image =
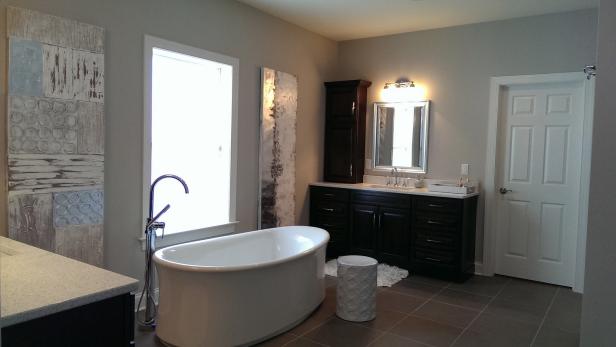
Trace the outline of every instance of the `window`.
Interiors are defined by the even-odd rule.
[[[235,222],[235,165],[236,151],[235,142],[237,79],[238,63],[237,59],[151,37],[146,37],[145,51],[146,57],[145,137],[144,180],[144,212],[147,216],[149,186],[153,180],[163,174],[174,174],[183,178],[189,186],[190,192],[187,196],[180,185],[175,180],[162,180],[156,187],[154,213],[160,212],[167,203],[172,207],[160,219],[166,223],[165,234],[200,230]]]

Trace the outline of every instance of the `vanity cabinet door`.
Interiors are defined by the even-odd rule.
[[[352,254],[365,255],[365,256],[376,257],[376,247],[377,225],[378,212],[379,210],[377,206],[369,205],[351,204],[351,225],[350,250]]]
[[[409,262],[409,256],[411,233],[411,222],[410,210],[397,208],[381,207],[378,216],[378,256],[381,261],[389,264],[403,267],[407,267]]]

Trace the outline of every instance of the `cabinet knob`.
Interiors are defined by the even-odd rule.
[[[353,101],[352,104],[352,109],[351,113],[355,113],[356,105],[355,101]]]

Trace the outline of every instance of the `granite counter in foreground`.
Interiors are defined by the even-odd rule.
[[[0,236],[0,327],[6,327],[73,308],[138,290],[138,281],[134,279],[40,249]]]

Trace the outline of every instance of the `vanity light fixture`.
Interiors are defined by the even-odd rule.
[[[391,87],[400,88],[414,88],[415,86],[414,82],[412,81],[402,81],[400,82],[395,82],[385,83],[384,89],[393,88]]]
[[[382,100],[386,102],[400,102],[419,101],[424,100],[425,96],[424,89],[415,85],[414,81],[406,80],[397,80],[399,81],[385,83],[385,85],[381,95]]]

